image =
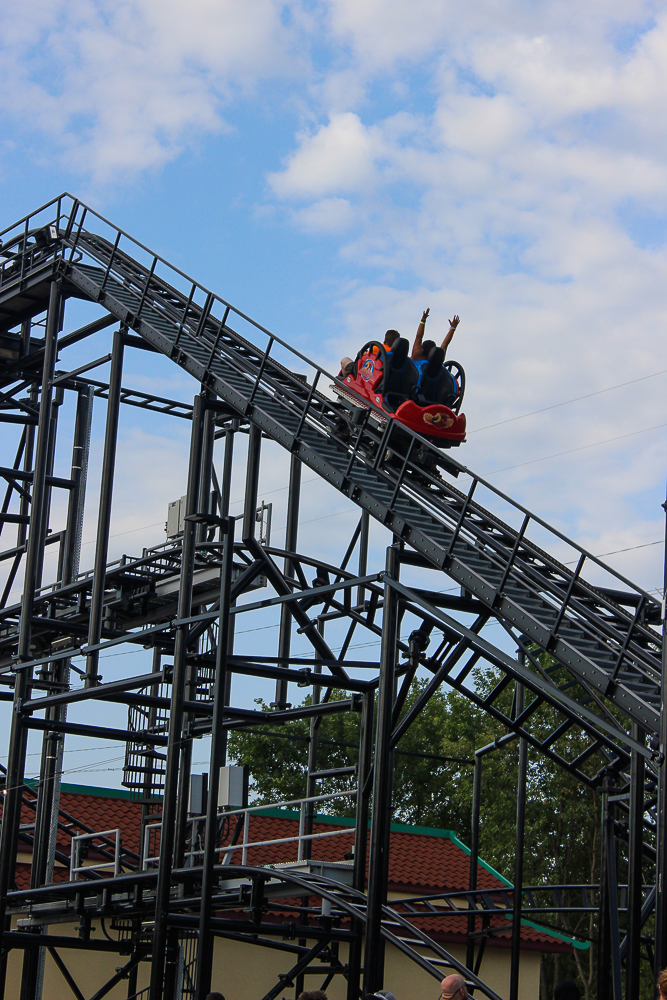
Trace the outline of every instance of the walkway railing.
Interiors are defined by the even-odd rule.
[[[354,827],[350,827],[317,833],[305,833],[303,822],[299,822],[298,832],[290,836],[258,840],[250,840],[250,820],[253,815],[258,816],[270,810],[298,807],[357,796],[357,788],[305,798],[228,810],[220,813],[218,818],[243,818],[239,842],[215,847],[219,858],[218,862],[228,866],[234,863],[234,855],[241,851],[241,864],[248,865],[248,852],[254,848],[288,844],[295,844],[297,848],[297,859],[303,858],[303,847],[304,843],[333,838],[344,834],[349,835],[354,833]],[[188,822],[191,829],[190,847],[185,856],[185,867],[196,867],[204,852],[203,843],[206,814],[189,817]],[[142,848],[142,871],[157,866],[159,859],[159,834],[161,822],[146,824]]]

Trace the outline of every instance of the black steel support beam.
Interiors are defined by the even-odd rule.
[[[31,887],[52,883],[57,848],[60,795],[65,733],[52,729],[44,732],[35,822],[35,835],[31,873]],[[92,390],[86,387],[78,391],[71,464],[71,478],[73,485],[69,497],[66,531],[59,552],[58,579],[65,585],[71,583],[78,574],[83,522],[93,400]],[[43,985],[45,950],[41,947],[37,962],[24,963],[24,978],[28,979],[26,995],[41,1000]],[[48,676],[53,682],[53,690],[61,690],[69,685],[71,660],[67,659],[51,662]],[[66,703],[47,708],[46,719],[56,723],[66,723],[67,709]],[[41,933],[49,933],[45,927]]]
[[[317,788],[317,766],[319,730],[323,715],[310,717],[306,782],[305,795],[307,799],[315,797]],[[303,833],[309,837],[313,832],[315,809],[315,802],[308,802],[302,805],[303,827]],[[312,840],[301,841],[300,848],[300,858],[307,859],[312,858]],[[321,704],[321,686],[314,684],[312,694],[312,702],[313,706]],[[318,629],[323,636],[325,624],[321,619],[318,623]],[[317,674],[321,673],[321,664],[316,664],[314,669]],[[327,689],[325,693],[325,702],[327,702],[332,689]]]
[[[98,951],[110,953],[118,953],[125,946],[123,941],[116,942],[92,938],[85,940],[79,937],[60,935],[49,935],[48,943],[55,948],[73,950],[84,950],[93,952]],[[15,949],[17,950],[32,947],[34,935],[30,932],[20,931],[13,931],[2,934],[2,947],[8,951]]]
[[[51,813],[51,800],[55,770],[55,761],[49,751],[56,751],[58,736],[44,733],[42,747],[42,758],[40,764],[40,774],[42,778],[39,785],[33,846],[33,863],[31,867],[31,886],[37,886],[44,881],[47,867]],[[59,409],[63,399],[63,390],[56,390],[51,399],[47,467],[41,531],[39,537],[45,541],[49,524]],[[21,987],[21,1000],[41,1000],[45,952],[36,946],[33,950],[26,949],[23,957]],[[51,665],[44,665],[40,674],[40,681],[47,682],[51,672]],[[37,588],[41,587],[43,564],[43,551],[35,582]],[[53,379],[50,385],[53,389],[57,380]],[[54,663],[56,671],[59,665]]]
[[[214,941],[210,929],[210,922],[212,914],[212,900],[215,878],[214,873],[218,816],[218,799],[220,770],[223,763],[224,741],[223,723],[225,708],[225,694],[227,686],[227,661],[234,537],[234,519],[228,518],[227,535],[224,549],[221,576],[221,592],[216,665],[213,694],[214,698],[209,769],[209,779],[202,877],[199,932],[197,946],[196,985],[195,1000],[204,1000],[211,989]]]
[[[40,719],[31,717],[24,720],[24,728],[45,732],[53,731],[74,735],[86,736],[94,739],[113,740],[124,742],[136,742],[138,734],[134,731],[114,729],[109,727],[103,727],[50,719]],[[166,746],[168,742],[168,736],[146,733],[141,735],[142,741],[158,746]]]
[[[129,976],[132,969],[136,967],[143,957],[140,951],[131,957],[129,961],[124,966],[117,969],[115,975],[110,978],[104,985],[93,994],[90,1000],[101,1000],[123,979]]]
[[[113,342],[104,449],[97,530],[97,536],[94,566],[93,586],[90,603],[88,644],[93,647],[101,641],[104,612],[104,599],[115,464],[118,428],[124,345],[122,333],[118,330],[114,332]],[[87,655],[86,672],[86,686],[95,686],[99,681],[98,675],[99,651],[94,649]]]
[[[622,1000],[621,990],[622,986],[618,932],[618,907],[616,871],[616,850],[614,836],[614,804],[611,800],[617,788],[616,776],[610,769],[604,773],[601,791],[602,804],[600,868],[600,894],[598,924],[597,975],[597,994],[615,999]]]
[[[32,472],[35,442],[35,425],[28,425],[25,430],[26,438],[23,459],[23,471],[27,473]],[[17,531],[17,547],[25,545],[27,534],[27,528],[25,524],[19,524]],[[21,497],[19,513],[24,516],[29,513],[29,504],[25,497]],[[29,397],[31,404],[35,405],[37,398],[37,385],[33,384],[30,390]]]
[[[262,1000],[274,1000],[289,986],[293,986],[296,979],[328,944],[328,940],[323,940],[317,942],[309,951],[308,950],[289,971],[279,977],[279,982],[265,994]]]
[[[29,541],[26,559],[18,648],[19,662],[30,660],[31,631],[36,581],[40,577],[44,548],[43,529],[46,498],[46,479],[49,457],[49,438],[51,415],[51,380],[55,364],[57,336],[61,313],[61,290],[56,281],[51,283],[47,321],[35,463]],[[32,669],[20,670],[16,680],[9,742],[2,827],[0,838],[0,930],[9,931],[6,921],[7,894],[14,878],[18,840],[27,737],[27,729],[21,711],[21,704],[29,697]],[[4,983],[6,972],[6,956],[0,960],[0,995],[4,995]]]
[[[513,893],[513,903],[509,1000],[518,1000],[521,950],[521,904],[523,888],[524,843],[527,789],[528,745],[526,739],[519,739],[519,757],[517,777],[517,796]],[[515,717],[519,718],[524,710],[525,690],[522,684],[516,682],[515,691]],[[519,652],[519,659],[523,654]]]
[[[76,1000],[86,1000],[62,958],[60,956],[54,947],[50,946],[48,951],[73,994]]]
[[[90,443],[93,403],[93,393],[90,387],[84,386],[78,391],[71,470],[71,479],[74,484],[69,496],[65,541],[62,546],[63,556],[60,577],[64,586],[72,583],[78,570],[80,554]]]
[[[645,760],[635,751],[632,756],[630,782],[630,803],[628,859],[627,942],[625,957],[626,979],[625,1000],[640,1000],[641,988],[641,971],[643,866],[644,812],[644,786]],[[644,734],[640,727],[633,723],[633,737],[639,742],[643,742]]]
[[[353,887],[360,892],[366,892],[368,831],[373,740],[373,729],[375,701],[375,690],[370,690],[364,695],[360,722],[359,741],[359,758],[357,778],[357,794],[355,824]],[[363,953],[362,921],[354,921],[352,929],[357,933],[349,947],[347,1000],[358,1000],[361,980]]]
[[[214,411],[208,406],[205,411],[202,453],[202,463],[200,489],[200,493],[197,513],[205,515],[210,514],[211,488],[213,465],[213,454],[215,441],[214,434]],[[207,523],[203,521],[197,525],[197,541],[202,543],[207,541],[208,527]],[[209,399],[209,392],[202,387],[202,395]]]
[[[362,511],[361,518],[361,528],[359,540],[359,552],[358,575],[364,577],[367,573],[370,526],[370,517],[367,511]],[[365,600],[365,588],[360,584],[357,594],[357,604],[362,608]]]
[[[300,504],[301,478],[302,464],[296,455],[292,454],[290,461],[285,549],[292,552],[297,551],[297,540]],[[286,667],[289,656],[291,641],[292,615],[289,605],[283,604],[281,608],[281,613],[278,654]],[[279,709],[287,708],[288,683],[286,679],[281,679],[276,682],[275,707]],[[291,578],[293,574],[292,559],[285,557],[283,572],[286,578]]]
[[[253,423],[250,428],[248,439],[248,449],[246,475],[246,482],[243,517],[242,536],[244,542],[255,537],[256,514],[258,493],[258,487],[260,468],[261,444],[262,437],[261,430]]]
[[[71,691],[46,696],[42,698],[33,698],[23,704],[22,711],[26,714],[30,714],[57,706],[95,699],[103,699],[118,693],[122,693],[149,686],[162,681],[162,674],[153,673],[98,685],[94,688],[81,688]]]
[[[667,499],[663,505],[665,513],[665,544],[663,561],[662,644],[661,695],[661,705],[659,739],[659,750],[661,762],[658,779],[656,884],[655,921],[654,974],[656,982],[662,970],[667,964],[667,695],[667,515]]]
[[[477,888],[479,853],[480,818],[481,804],[481,785],[483,761],[483,754],[475,754],[474,762],[471,825],[471,844],[469,864],[469,889],[471,893],[475,893]],[[468,969],[473,969],[475,955],[474,951],[476,923],[475,917],[471,915],[468,919],[466,950],[466,965]],[[471,900],[477,897],[471,896]]]
[[[397,579],[400,564],[398,546],[387,547],[384,596],[381,660],[373,775],[373,794],[366,931],[364,962],[363,992],[372,994],[383,987],[384,971],[384,940],[382,934],[382,910],[387,900],[389,840],[391,817],[393,756],[391,750],[391,732],[394,697],[398,628],[398,593],[388,582]]]
[[[179,783],[179,771],[183,730],[185,690],[188,672],[187,656],[190,626],[180,625],[177,630],[174,658],[166,769],[163,802],[163,814],[160,841],[160,856],[156,893],[151,972],[151,1000],[163,1000],[170,900],[171,874],[174,860],[183,849],[183,845],[177,842],[176,831]],[[195,515],[199,494],[204,423],[204,400],[200,394],[194,400],[186,505],[186,518]],[[184,525],[178,607],[178,619],[185,619],[191,614],[196,532],[195,522],[186,519]]]
[[[238,421],[234,420],[225,433],[225,444],[223,464],[220,486],[220,515],[222,519],[228,518],[231,498],[235,435],[238,428]],[[236,617],[230,614],[228,625],[227,656],[229,661],[233,657]],[[232,680],[234,671],[228,669],[225,680],[224,703],[227,708],[231,702]],[[223,728],[221,759],[222,766],[227,765],[228,728]],[[235,598],[233,593],[229,608],[235,604]],[[222,539],[222,525],[218,537]]]

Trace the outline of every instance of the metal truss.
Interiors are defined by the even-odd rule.
[[[136,996],[138,963],[151,957],[150,1000],[203,999],[210,988],[215,935],[283,950],[293,964],[263,1000],[270,1000],[317,970],[346,978],[348,1000],[381,988],[387,940],[436,978],[455,968],[487,998],[497,995],[478,978],[486,939],[509,931],[512,943],[511,1000],[517,999],[521,921],[535,915],[598,912],[599,987],[621,1000],[623,960],[628,1000],[638,1000],[642,927],[655,911],[655,962],[664,965],[667,918],[664,749],[662,608],[657,600],[419,436],[372,423],[372,405],[351,429],[327,391],[331,375],[73,198],[63,195],[0,234],[0,421],[17,437],[14,462],[0,469],[6,487],[0,515],[0,533],[14,526],[17,537],[0,555],[8,569],[0,604],[0,697],[13,705],[0,846],[1,981],[10,948],[24,949],[22,998],[40,995],[40,956],[47,948],[76,997],[82,996],[61,954],[67,947],[114,950],[131,957],[116,976],[128,979],[128,997]],[[444,682],[495,718],[520,745],[514,889],[489,894],[476,888],[482,760],[497,744],[476,751],[469,891],[386,905],[393,756],[412,723]],[[229,731],[310,719],[308,771],[300,823],[300,875],[231,864],[238,840],[222,843],[216,775],[225,762]],[[73,882],[53,884],[57,831],[72,838],[95,834],[58,805],[63,746],[67,734],[119,742],[125,749],[124,781],[143,802],[143,831],[159,830],[159,855],[146,870],[146,856],[125,852],[113,878],[92,869]],[[191,421],[191,440],[183,532],[165,543],[110,563],[109,534],[121,404]],[[528,746],[601,793],[605,823],[599,887],[523,887],[522,860]],[[318,769],[318,732],[323,717],[334,712],[359,713],[359,764],[345,770],[356,802],[355,847],[350,886],[309,869],[318,781],[335,773]],[[361,516],[339,565],[330,565],[298,548],[302,467],[306,466],[357,506]],[[274,441],[291,454],[286,543],[277,549],[256,526],[262,439]],[[122,385],[126,350],[161,353],[189,373],[200,387],[191,404],[132,390]],[[106,400],[106,424],[94,568],[81,572],[80,557],[93,399]],[[243,655],[235,651],[235,622],[273,612],[281,616],[274,656]],[[211,736],[209,801],[194,827],[187,806],[194,739]],[[118,646],[152,650],[151,672],[105,683],[99,669],[104,652]],[[229,693],[233,674],[276,680],[276,696],[270,714],[234,706]],[[468,947],[465,967],[418,927],[436,915],[466,925]],[[68,721],[68,706],[93,700],[128,705],[126,729]],[[76,402],[70,478],[53,476],[59,415],[66,393]],[[55,367],[65,349],[113,327],[112,351],[69,370]],[[233,449],[238,432],[249,435],[243,516],[230,518]],[[384,568],[368,571],[370,517],[393,533]],[[63,335],[65,306],[70,298],[97,304],[101,318]],[[43,732],[42,768],[35,791],[25,784],[26,741],[31,729]],[[460,592],[444,593],[411,585],[414,567],[449,578]],[[13,885],[19,843],[32,848],[31,889],[19,892]],[[354,638],[364,634],[381,644],[379,663],[349,656]],[[404,712],[409,686],[420,667],[432,675],[417,703]],[[480,662],[493,666],[497,682],[491,691],[478,691],[472,673]],[[52,490],[68,496],[65,525],[51,529]],[[290,682],[312,691],[312,704],[293,709],[287,699]],[[627,843],[629,885],[618,887],[617,843]],[[85,928],[101,915],[117,936],[93,940]],[[500,622],[517,659],[489,637],[488,624]],[[44,555],[52,544],[58,551],[56,579],[44,581]],[[53,924],[77,919],[79,938],[51,934]],[[332,650],[326,628],[346,624],[342,649]],[[291,652],[294,630],[307,638],[311,656]],[[83,377],[110,360],[109,382]],[[213,460],[215,441],[225,439],[219,479]],[[657,866],[657,890],[644,888],[644,871]],[[16,580],[24,581],[21,602],[8,603]],[[113,857],[112,843],[97,838],[102,857]],[[350,948],[347,964],[338,958],[341,941]],[[35,823],[21,824],[22,809],[34,813]]]

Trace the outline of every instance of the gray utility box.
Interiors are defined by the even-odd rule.
[[[247,804],[247,768],[243,766],[231,765],[220,768],[220,773],[218,791],[218,808],[225,807],[232,809],[244,808]]]
[[[186,508],[186,496],[182,496],[181,498],[168,504],[166,528],[166,533],[168,538],[173,538],[183,534]]]
[[[220,768],[218,791],[218,809],[240,809],[247,806],[248,790],[248,768],[243,766],[231,765]],[[189,815],[203,816],[207,809],[208,787],[208,773],[192,774],[190,780],[190,789],[188,809]]]
[[[188,808],[188,814],[200,816],[204,814],[206,810],[206,804],[208,785],[208,773],[191,774],[190,781],[190,790]]]

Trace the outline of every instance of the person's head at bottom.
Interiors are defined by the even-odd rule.
[[[441,981],[441,996],[442,1000],[465,1000],[468,996],[467,988],[464,978],[457,974],[452,974]]]
[[[384,990],[379,990],[372,994],[366,994],[366,1000],[396,1000],[395,996],[391,992]]]
[[[225,1000],[224,995],[219,992],[211,992],[207,994],[206,1000]]]
[[[299,994],[298,1000],[327,1000],[327,994],[320,990],[314,990],[312,991],[306,991]]]
[[[667,1000],[667,967],[661,971],[659,976],[657,985],[658,989],[659,1000]]]
[[[554,988],[554,1000],[580,1000],[581,996],[580,989],[574,981],[570,980],[563,980],[556,984]]]

